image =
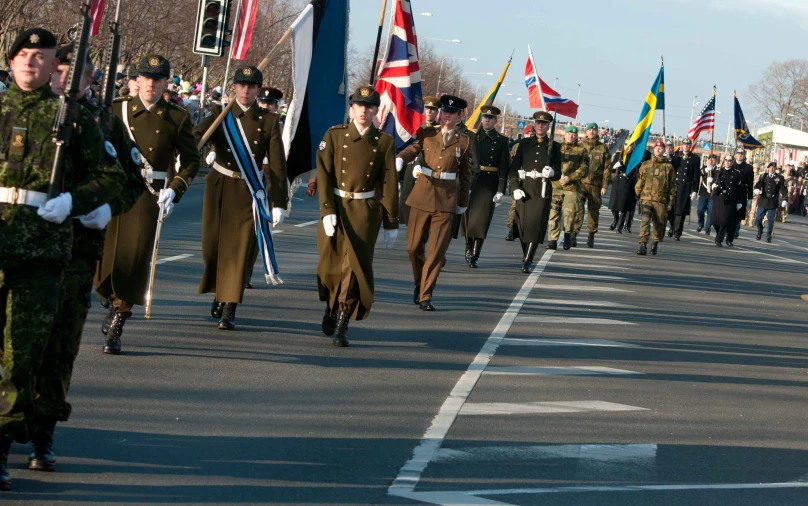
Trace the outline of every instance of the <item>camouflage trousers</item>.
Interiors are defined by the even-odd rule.
[[[37,412],[36,399],[36,381],[52,341],[54,317],[57,309],[59,288],[62,270],[60,266],[38,262],[24,262],[3,263],[0,272],[0,302],[4,310],[0,315],[0,328],[3,332],[2,349],[2,365],[3,375],[0,381],[0,432],[21,443],[29,442],[29,428]]]
[[[511,200],[511,204],[510,209],[508,214],[507,225],[508,228],[512,228],[514,223],[515,215],[516,204],[517,200],[513,198]]]
[[[584,207],[586,207],[587,215],[587,222],[588,232],[593,233],[598,232],[599,216],[602,203],[601,188],[593,185],[582,184],[582,200],[579,205],[575,217],[573,228],[573,233],[579,233],[582,229],[584,213]],[[586,204],[584,206],[584,199]]]
[[[67,421],[71,412],[71,405],[65,401],[72,377],[73,365],[78,354],[84,325],[91,305],[92,282],[96,264],[96,259],[74,259],[63,271],[58,304],[52,332],[56,338],[51,342],[46,354],[36,382],[37,397],[36,406],[37,417],[46,417],[60,421]]]
[[[578,210],[581,205],[581,199],[578,191],[554,191],[551,203],[548,223],[549,231],[549,240],[553,241],[557,241],[560,236],[562,217],[563,212],[563,228],[566,233],[572,233],[575,217]]]
[[[651,234],[650,228],[653,224],[653,242],[659,242],[665,230],[665,222],[667,215],[667,205],[657,202],[642,202],[642,215],[639,236],[639,243],[647,243]]]

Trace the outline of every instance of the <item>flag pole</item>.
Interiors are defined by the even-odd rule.
[[[228,55],[226,65],[225,73],[223,78],[222,87],[222,94],[224,95],[227,91],[227,83],[229,74],[233,51],[233,47],[227,45]],[[243,2],[243,0],[240,0],[237,7],[235,21],[234,19],[233,31],[235,31],[237,27],[238,23]]]
[[[710,155],[713,155],[714,151],[714,142],[715,126],[715,122],[713,122],[713,127],[711,130],[710,152]],[[716,94],[716,87],[714,84],[714,96],[713,94],[714,98]]]
[[[663,114],[662,112],[663,120],[663,139],[666,143],[666,116],[665,112],[666,108],[664,107],[663,107]],[[664,56],[665,55],[661,56],[661,64],[663,72],[663,81],[664,79]]]
[[[375,47],[371,64],[371,72],[369,80],[369,83],[372,87],[375,83],[376,69],[380,47],[382,31],[383,29],[384,19],[386,12],[387,0],[383,0],[381,12],[379,20],[378,29]]]

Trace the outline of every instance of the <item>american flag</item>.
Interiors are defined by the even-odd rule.
[[[709,131],[714,129],[715,121],[715,91],[712,97],[705,106],[698,117],[688,131],[688,137],[693,141],[695,141],[703,131]]]
[[[378,79],[374,86],[381,98],[381,103],[377,117],[379,121],[380,129],[389,133],[395,138],[397,152],[413,141],[425,118],[416,36],[410,0],[395,0],[392,10],[385,55],[380,61]]]

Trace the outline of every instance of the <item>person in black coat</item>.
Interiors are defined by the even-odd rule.
[[[754,187],[753,195],[758,196],[758,206],[755,220],[757,227],[757,240],[761,239],[763,228],[762,221],[764,216],[768,216],[767,234],[766,239],[769,244],[771,242],[776,212],[778,206],[787,207],[787,190],[784,176],[775,173],[776,167],[776,162],[770,162],[765,173],[760,178]]]
[[[701,232],[705,227],[705,214],[706,216],[706,227],[705,234],[710,235],[713,204],[711,187],[713,183],[716,174],[717,156],[713,154],[709,155],[707,164],[701,170],[700,182],[698,192],[698,204],[697,209],[698,225],[697,232]]]
[[[609,228],[621,234],[623,229],[630,233],[631,225],[637,203],[634,188],[637,181],[638,167],[627,175],[622,160],[624,150],[620,149],[612,158],[612,173],[611,180],[612,188],[609,201],[609,207],[614,219]],[[628,149],[627,160],[635,148],[632,144],[623,149]],[[647,149],[641,161],[647,161],[651,156]]]
[[[738,217],[746,199],[745,189],[742,172],[739,166],[733,162],[732,156],[728,154],[724,158],[724,166],[715,179],[711,187],[714,191],[712,225],[718,229],[715,242],[720,248],[726,239],[727,246],[733,246],[734,234],[738,221]]]
[[[668,236],[674,236],[676,241],[679,241],[683,231],[684,217],[690,215],[691,201],[696,198],[700,172],[699,170],[700,162],[699,157],[691,152],[692,141],[686,138],[682,143],[682,154],[673,158],[673,165],[676,170],[676,181],[677,189],[675,205],[668,214],[671,226]]]
[[[742,181],[743,193],[746,197],[742,199],[742,207],[739,213],[739,218],[737,222],[734,237],[738,239],[740,231],[740,222],[746,215],[746,207],[751,202],[755,181],[754,168],[750,164],[746,162],[746,149],[741,145],[735,149],[735,163],[742,176]]]

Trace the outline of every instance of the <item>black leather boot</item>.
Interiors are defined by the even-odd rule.
[[[634,212],[635,211],[629,211],[627,215],[626,220],[624,227],[624,229],[627,233],[631,233],[631,225],[633,220]]]
[[[465,254],[464,256],[466,263],[470,263],[471,258],[472,254],[472,250],[474,241],[473,239],[468,239],[467,237],[466,242]]]
[[[638,255],[645,256],[647,253],[647,248],[646,243],[640,243],[640,246],[637,252]]]
[[[413,299],[413,301],[417,306],[420,302],[420,287],[416,286],[414,290]]]
[[[0,434],[0,491],[11,491],[11,478],[8,469],[8,458],[12,442],[12,438],[4,434]]]
[[[483,243],[483,239],[475,238],[473,241],[473,246],[471,251],[471,255],[469,263],[469,266],[473,268],[478,268],[478,261],[481,249]]]
[[[43,421],[36,420],[33,425],[31,437],[33,446],[32,451],[29,455],[28,468],[31,470],[54,472],[56,461],[53,449],[54,436],[54,432],[56,424],[56,420],[50,419]]]
[[[526,274],[530,274],[532,270],[533,259],[538,246],[538,243],[528,243],[526,251],[525,256],[522,263],[522,272]]]
[[[120,313],[115,313],[110,326],[103,348],[103,352],[107,354],[120,355],[122,346],[121,342],[122,330],[128,317]]]
[[[225,303],[221,318],[217,327],[221,330],[235,330],[235,320],[237,303]]]
[[[506,241],[513,241],[515,240],[514,233],[514,226],[511,226],[509,229],[508,233],[505,238]]]
[[[322,321],[322,332],[327,336],[331,336],[334,334],[336,326],[336,312],[331,309],[327,303],[326,309]],[[337,303],[335,303],[336,308]]]
[[[721,247],[723,247],[723,240],[725,233],[723,228],[721,228],[716,234],[715,242],[716,246]]]
[[[609,227],[609,230],[615,230],[618,224],[619,217],[619,213],[612,211],[613,217],[613,221]]]
[[[572,235],[571,246],[573,247],[577,247],[577,237],[578,233],[577,232],[573,232]]]
[[[116,311],[112,304],[109,304],[108,309],[108,313],[103,321],[101,326],[101,330],[103,335],[107,335],[114,316]]]
[[[347,333],[349,321],[349,313],[343,310],[339,310],[337,316],[336,327],[336,331],[332,341],[332,345],[339,347],[346,347],[350,344],[347,338]]]
[[[624,228],[624,225],[626,217],[626,213],[622,212],[621,214],[620,212],[620,216],[618,224],[616,231],[621,234]]]
[[[651,248],[651,253],[652,255],[656,255],[657,253],[658,244],[657,242],[653,242]]]
[[[224,303],[218,302],[215,297],[211,306],[211,316],[216,319],[220,319],[222,316],[222,312],[224,307]]]
[[[105,298],[100,301],[101,306],[105,309],[109,309],[110,305],[111,307],[112,302],[111,298]]]
[[[572,244],[572,234],[570,233],[565,232],[564,235],[563,248],[564,250],[568,250],[571,248]]]
[[[588,248],[592,248],[594,247],[594,243],[595,233],[591,232],[588,235],[588,239],[586,245]]]
[[[557,250],[557,241],[553,240],[552,240],[548,242],[548,244],[546,248],[548,250]]]

